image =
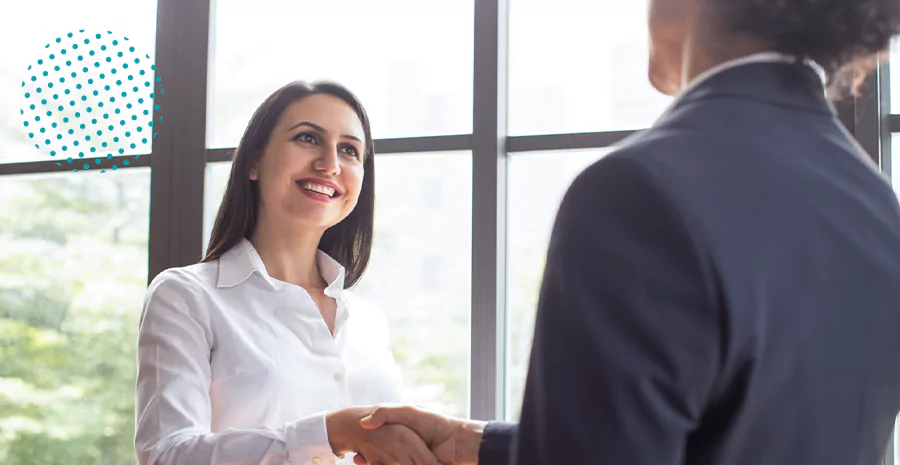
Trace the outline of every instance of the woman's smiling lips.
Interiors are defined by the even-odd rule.
[[[327,202],[331,201],[339,197],[342,193],[339,187],[332,182],[316,178],[305,178],[294,181],[304,194],[316,200]]]

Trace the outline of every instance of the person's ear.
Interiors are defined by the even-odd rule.
[[[249,172],[249,179],[254,181],[258,181],[259,176],[258,175],[258,164],[254,164],[251,168]]]

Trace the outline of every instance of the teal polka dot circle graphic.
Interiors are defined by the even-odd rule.
[[[155,87],[163,82],[150,56],[139,51],[123,36],[118,36],[109,31],[91,32],[79,31],[58,35],[45,46],[45,52],[30,65],[20,87],[22,102],[20,113],[23,128],[36,149],[56,158],[56,165],[73,171],[98,170],[102,173],[130,163],[127,158],[117,163],[112,158],[145,149],[147,153],[156,134],[154,120],[162,121],[161,105],[155,102]],[[165,89],[160,87],[159,93],[165,93]]]

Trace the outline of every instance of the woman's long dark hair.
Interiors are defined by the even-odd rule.
[[[325,94],[341,99],[354,109],[364,130],[365,150],[363,162],[364,176],[356,207],[343,221],[325,231],[319,243],[319,248],[340,263],[346,271],[344,288],[349,288],[357,283],[367,267],[371,252],[374,224],[374,143],[371,136],[370,122],[363,106],[354,94],[339,84],[328,82],[307,83],[298,81],[286,85],[275,92],[264,101],[255,112],[234,154],[230,177],[213,228],[206,255],[202,261],[206,262],[217,259],[245,238],[249,238],[255,228],[258,215],[260,195],[258,182],[250,179],[249,174],[252,167],[257,164],[282,114],[290,104],[315,94]]]

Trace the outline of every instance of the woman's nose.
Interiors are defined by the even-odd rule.
[[[338,147],[326,146],[323,145],[318,157],[314,162],[314,167],[316,170],[333,174],[339,174],[340,170],[339,154],[337,148]]]

